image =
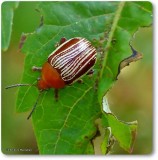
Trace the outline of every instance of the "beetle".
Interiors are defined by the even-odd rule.
[[[97,51],[96,53],[96,48],[92,46],[92,45],[87,39],[80,37],[75,37],[68,40],[65,38],[61,38],[60,42],[56,49],[49,55],[47,60],[43,65],[42,67],[32,67],[33,71],[41,71],[41,75],[39,79],[38,77],[37,84],[37,88],[39,89],[40,93],[32,110],[29,115],[27,119],[29,119],[31,116],[36,106],[41,93],[45,90],[52,88],[56,89],[55,90],[55,97],[57,100],[58,96],[58,89],[63,88],[67,85],[71,85],[72,84],[86,74],[93,74],[92,69],[96,61]],[[6,89],[19,86],[27,86],[31,84],[15,84],[17,85],[13,85],[6,87]]]

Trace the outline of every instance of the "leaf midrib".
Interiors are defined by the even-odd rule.
[[[124,7],[125,3],[125,1],[123,1],[119,3],[118,8],[115,13],[115,17],[114,17],[111,29],[109,33],[109,37],[107,43],[105,47],[104,52],[107,52],[106,54],[104,53],[105,55],[104,60],[103,58],[103,62],[102,65],[103,63],[102,68],[100,74],[100,80],[102,76],[106,66],[108,54],[109,52],[107,51],[111,44],[113,37],[114,34],[117,27],[118,22],[121,15],[121,13]]]

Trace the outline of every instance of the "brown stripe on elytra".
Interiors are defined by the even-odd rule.
[[[68,42],[66,43],[60,48],[54,53],[57,54],[65,50],[75,44],[79,41],[81,40],[76,38],[75,38],[73,39],[72,39]]]
[[[80,64],[80,60],[81,62],[84,57],[85,57],[85,53],[90,49],[90,46],[87,46],[86,50],[84,50],[78,54],[77,53],[76,57],[72,58],[68,63],[67,61],[61,69],[61,74],[63,74],[63,72],[69,71],[73,69],[73,67],[75,67],[79,62]]]
[[[95,63],[96,59],[92,59],[89,65],[88,63],[87,66],[83,68],[80,72],[73,77],[73,79],[66,81],[64,82],[67,84],[71,84],[82,76],[86,73],[92,68]]]
[[[74,45],[77,47],[75,48],[69,52],[67,50],[64,52],[66,52],[64,56],[63,51],[60,55],[59,53],[60,58],[59,56],[55,61],[51,61],[52,66],[54,67],[58,67],[62,68],[59,66],[63,66],[64,63],[68,61],[71,61],[71,59],[76,59],[76,57],[80,56],[81,53],[89,47],[89,44],[87,43],[82,43],[84,42],[77,44],[79,45]]]
[[[81,64],[85,63],[84,64],[88,63],[86,61],[90,60],[91,56],[92,56],[96,53],[92,50],[96,50],[92,47],[90,47],[88,48],[80,54],[80,56],[75,59],[73,63],[74,64],[69,65],[68,67],[64,72],[69,69],[68,73],[63,75],[65,76],[69,74],[73,73],[73,70],[78,69],[79,70],[83,65]]]
[[[61,46],[57,47],[60,48],[56,50],[52,55],[48,57],[48,61],[51,65],[51,62],[54,57],[67,49],[73,50],[75,47],[76,49],[76,45],[75,44],[82,39],[76,38],[72,39],[70,41],[66,41],[64,45],[60,47]],[[65,52],[65,54],[70,51],[68,50],[69,51]],[[73,47],[71,46],[74,45]],[[55,59],[57,59],[56,57]],[[53,61],[55,61],[54,59]]]
[[[79,58],[82,53],[83,52],[90,48],[90,46],[91,44],[87,41],[85,39],[81,39],[77,44],[74,44],[75,48],[74,49],[70,51],[66,49],[67,50],[63,51],[57,55],[53,58],[52,58],[51,62],[50,62],[53,67],[56,68],[61,69],[66,65],[68,65],[68,66],[65,67],[68,68],[69,64],[71,64],[72,59],[73,60],[75,61],[75,60],[78,56]]]
[[[80,64],[81,68],[81,70],[77,73],[77,72],[80,68],[76,68],[75,70],[72,70],[68,77],[65,77],[64,80],[66,84],[70,84],[86,73],[92,68],[95,63],[96,59],[97,58],[93,56],[96,54],[96,51],[95,51],[92,53]],[[86,64],[86,63],[89,59],[89,63]]]

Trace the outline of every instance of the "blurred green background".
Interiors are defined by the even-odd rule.
[[[113,87],[108,93],[107,95],[109,103],[111,109],[119,119],[125,121],[129,121],[138,120],[138,132],[134,147],[133,154],[151,154],[153,150],[153,105],[152,97],[153,73],[153,57],[152,26],[147,28],[140,28],[137,33],[136,33],[132,42],[134,48],[143,54],[143,59],[137,62],[132,63],[129,67],[124,68],[118,78],[118,80]],[[22,33],[27,33],[32,32],[39,26],[40,22],[40,13],[35,10],[37,2],[20,2],[18,8],[14,11],[13,29],[10,46],[7,52],[2,53],[2,121],[2,152],[6,154],[38,154],[37,146],[32,126],[31,121],[26,119],[28,113],[19,113],[21,114],[15,112],[15,105],[17,90],[17,88],[6,90],[4,89],[7,85],[19,83],[22,75],[25,55],[21,53],[18,48],[20,38]],[[129,154],[120,148],[117,142],[111,154]],[[14,148],[22,148],[32,149],[32,152],[20,152],[16,151],[12,152],[8,152],[7,149],[12,149]],[[99,147],[97,153],[100,154]],[[99,138],[98,143],[99,145]]]

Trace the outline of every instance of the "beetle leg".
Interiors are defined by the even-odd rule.
[[[81,84],[83,83],[83,80],[82,79],[78,79],[77,82]]]
[[[92,68],[90,71],[88,71],[86,75],[90,75],[89,76],[93,75],[94,71]]]
[[[41,73],[42,67],[39,67],[33,66],[32,69],[32,71],[40,71]]]
[[[64,37],[63,36],[60,40],[59,46],[60,45],[68,40]]]
[[[55,48],[59,47],[62,43],[66,42],[68,40],[64,37],[63,36],[60,40],[60,42],[58,42],[55,44]]]
[[[88,71],[86,75],[91,76],[93,75],[94,71],[92,68],[90,71]],[[78,79],[77,82],[81,84],[83,83],[83,80],[82,79]]]
[[[55,98],[54,96],[56,102],[57,101],[58,101],[59,96],[58,95],[58,89],[56,89],[54,90],[54,94]]]

